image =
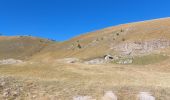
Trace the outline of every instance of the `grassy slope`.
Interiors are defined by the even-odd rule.
[[[33,37],[22,36],[10,37],[0,36],[0,59],[6,59],[10,58],[19,59],[24,59],[29,57],[35,54],[36,53],[41,52],[39,51],[45,47],[47,47],[50,43],[51,45],[51,42],[47,40]]]
[[[72,57],[85,58],[83,59],[97,57],[102,56],[106,54],[112,54],[116,53],[112,50],[110,50],[110,46],[112,45],[124,43],[131,41],[140,41],[145,40],[165,38],[170,39],[170,18],[166,18],[164,19],[154,20],[143,22],[133,23],[121,25],[113,27],[111,27],[101,30],[93,32],[79,36],[67,41],[63,42],[59,44],[55,44],[48,48],[47,48],[43,51],[37,55],[34,56],[34,60],[37,60],[42,57],[47,60],[51,60],[55,58]],[[92,46],[87,46],[90,44],[94,42],[96,39],[96,45]],[[83,47],[87,47],[86,48],[78,49],[77,45],[79,44]],[[67,49],[72,46],[73,44],[74,49]]]

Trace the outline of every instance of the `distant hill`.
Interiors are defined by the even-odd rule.
[[[37,53],[41,51],[42,49],[46,47],[50,44],[52,43],[52,42],[46,39],[36,38],[37,37],[23,36],[13,36],[9,37],[5,36],[0,36],[0,59],[7,59],[11,58],[18,59],[26,59],[31,56],[32,56]]]

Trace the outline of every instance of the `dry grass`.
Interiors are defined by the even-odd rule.
[[[160,63],[163,61],[166,61],[169,57],[165,55],[157,54],[149,54],[151,55],[137,56],[133,58],[133,63],[131,64],[138,65],[147,65],[151,64]]]
[[[38,60],[42,58],[47,59],[61,58],[68,57],[75,57],[83,59],[87,59],[90,58],[103,56],[106,54],[115,54],[115,52],[114,50],[110,50],[111,46],[113,47],[116,45],[123,43],[141,41],[146,41],[156,39],[170,39],[170,33],[169,35],[170,30],[169,25],[170,27],[169,21],[170,23],[170,18],[166,18],[164,19],[154,20],[142,22],[126,24],[115,26],[107,28],[97,31],[92,32],[79,36],[67,41],[63,42],[59,44],[55,44],[50,46],[33,57],[34,60]],[[82,48],[81,49],[77,49],[77,44],[81,44]],[[68,48],[74,44],[73,49],[68,49]],[[88,46],[93,43],[95,44],[92,46]]]
[[[121,100],[135,100],[137,94],[142,91],[150,92],[159,99],[157,100],[167,100],[170,98],[169,94],[170,82],[170,73],[164,70],[158,71],[160,66],[154,65],[145,66],[121,65],[123,66],[117,65],[95,65],[73,64],[55,63],[51,64],[43,63],[38,63],[30,64],[28,63],[23,65],[7,66],[0,66],[0,71],[1,75],[6,76],[18,77],[20,79],[26,79],[31,78],[32,80],[36,80],[40,86],[48,91],[52,94],[57,92],[56,96],[62,100],[70,100],[73,96],[82,95],[93,96],[94,98],[98,98],[98,99],[102,97],[105,91],[109,91],[111,90],[115,92]],[[48,86],[49,88],[46,87]],[[164,98],[169,98],[167,99]]]
[[[25,59],[29,57],[35,55],[33,54],[39,53],[42,49],[46,47],[52,43],[53,42],[46,39],[44,39],[28,36],[12,36],[10,37],[0,36],[0,59],[6,59],[10,58],[17,59]]]

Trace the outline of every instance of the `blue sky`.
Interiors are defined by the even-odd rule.
[[[31,35],[40,37],[53,39],[61,41],[66,40],[78,35],[103,28],[120,24],[132,22],[152,19],[166,17],[170,17],[170,0],[0,0],[0,33],[3,33],[5,35]]]

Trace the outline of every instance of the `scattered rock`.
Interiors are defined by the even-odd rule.
[[[8,59],[0,60],[0,65],[13,64],[22,63],[23,61],[22,60],[18,60],[14,59],[10,58],[12,59]]]

